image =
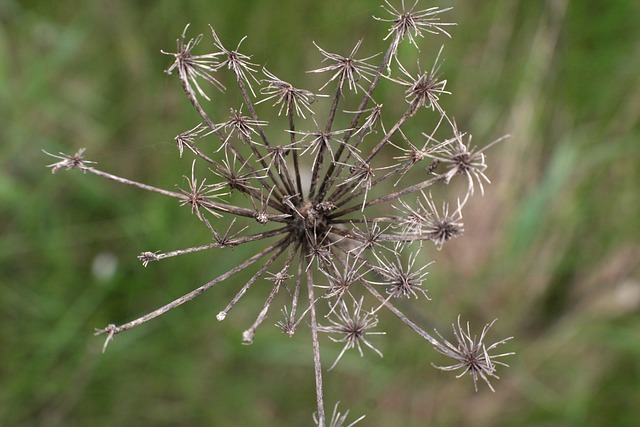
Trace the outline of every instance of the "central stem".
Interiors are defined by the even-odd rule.
[[[320,347],[318,337],[318,326],[317,317],[315,309],[315,302],[312,269],[307,269],[307,281],[310,310],[311,329],[313,348],[313,352],[316,388],[318,415],[318,427],[325,427],[325,417],[323,392],[322,369],[320,355]]]

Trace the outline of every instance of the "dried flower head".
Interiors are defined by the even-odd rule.
[[[226,88],[212,76],[220,66],[218,59],[219,53],[212,53],[201,55],[193,55],[192,50],[202,41],[202,33],[194,39],[190,39],[185,45],[186,33],[190,24],[186,24],[182,34],[177,40],[177,51],[173,53],[162,51],[162,53],[169,55],[174,56],[175,60],[165,72],[170,75],[174,70],[177,70],[185,89],[193,94],[194,93],[192,87],[195,87],[199,95],[208,101],[210,99],[198,83],[198,79],[203,79],[220,90],[224,90]]]
[[[51,168],[52,175],[56,173],[62,169],[69,170],[77,168],[82,169],[87,167],[91,164],[95,164],[95,162],[84,160],[84,153],[86,150],[85,148],[81,148],[73,155],[67,155],[63,153],[60,153],[57,155],[49,153],[45,150],[44,153],[52,157],[59,159],[59,161],[46,166]]]
[[[444,243],[453,238],[461,236],[464,231],[461,221],[462,217],[461,210],[461,206],[458,202],[458,207],[451,215],[449,212],[449,203],[443,202],[441,211],[438,211],[430,194],[428,196],[421,192],[422,197],[417,198],[415,207],[411,206],[403,200],[400,200],[401,210],[405,215],[401,220],[403,228],[403,235],[410,235],[419,236],[433,241],[439,250],[443,247]]]
[[[430,71],[422,72],[419,62],[417,63],[418,72],[415,77],[398,62],[398,66],[405,78],[395,78],[387,77],[391,80],[407,88],[405,91],[405,98],[414,110],[423,106],[429,109],[436,110],[444,116],[444,112],[439,103],[440,95],[445,94],[451,94],[451,92],[445,90],[447,79],[440,79],[439,69],[442,63],[438,62],[443,49],[442,46]]]
[[[330,263],[325,269],[321,270],[328,279],[328,285],[316,285],[316,287],[328,289],[323,297],[332,300],[331,313],[338,306],[342,304],[347,296],[354,297],[349,293],[349,289],[352,284],[357,285],[358,282],[369,272],[370,268],[366,267],[366,262],[360,259],[356,256],[349,260],[348,254],[342,266],[339,266],[334,263]]]
[[[445,339],[436,331],[438,335],[444,342],[444,346],[436,346],[437,350],[444,355],[453,359],[457,362],[452,365],[446,366],[433,366],[446,371],[463,370],[457,377],[461,377],[467,373],[472,377],[476,391],[477,389],[477,381],[479,377],[485,382],[492,391],[495,391],[489,381],[488,377],[499,378],[496,374],[496,365],[508,366],[508,365],[495,359],[515,354],[513,352],[498,354],[489,354],[490,351],[513,338],[511,337],[501,340],[492,344],[487,347],[484,342],[487,332],[495,322],[495,320],[489,324],[484,326],[479,337],[471,334],[468,321],[465,329],[461,325],[459,316],[456,324],[452,325],[455,341],[455,345]]]
[[[362,310],[363,298],[361,297],[359,301],[353,300],[353,310],[349,311],[347,304],[343,301],[340,303],[339,310],[334,310],[333,315],[327,318],[332,325],[330,326],[317,326],[318,331],[330,334],[336,334],[339,338],[330,337],[331,341],[344,343],[343,348],[336,359],[334,363],[329,369],[330,371],[335,367],[346,351],[353,348],[357,348],[361,357],[365,355],[362,350],[362,345],[364,345],[372,350],[382,357],[382,353],[376,348],[371,343],[367,338],[368,335],[382,335],[386,332],[372,331],[369,330],[378,326],[378,319],[373,311],[368,312]]]
[[[326,59],[322,61],[331,61],[330,65],[309,71],[311,73],[335,72],[328,82],[319,89],[322,90],[334,80],[338,79],[338,87],[342,89],[346,81],[349,89],[357,93],[358,83],[361,78],[369,82],[371,76],[375,75],[376,67],[365,62],[379,55],[374,55],[361,60],[355,59],[355,56],[363,40],[359,40],[348,57],[328,52],[321,48],[314,42],[315,46]]]
[[[260,90],[260,93],[268,96],[255,104],[258,104],[275,99],[273,106],[280,105],[278,115],[280,116],[284,110],[286,115],[291,115],[294,111],[299,117],[306,118],[304,110],[312,114],[314,113],[310,106],[315,99],[317,95],[307,90],[295,88],[294,86],[280,79],[263,67],[263,72],[267,78],[262,80],[262,83],[268,84]]]
[[[374,17],[374,19],[384,22],[388,22],[393,24],[385,40],[392,38],[391,44],[393,56],[397,54],[399,44],[407,37],[410,43],[418,47],[416,37],[424,37],[423,31],[428,33],[435,34],[441,33],[451,38],[451,35],[442,27],[457,25],[454,23],[449,23],[441,22],[439,15],[452,9],[451,7],[443,9],[436,7],[432,7],[422,10],[415,10],[419,0],[416,0],[411,8],[407,9],[405,5],[405,0],[401,0],[401,8],[399,9],[393,6],[388,0],[384,0],[385,4],[381,7],[393,17],[390,19]]]
[[[377,312],[384,307],[439,351],[455,359],[457,364],[442,369],[462,369],[474,378],[495,377],[495,357],[488,353],[504,340],[485,348],[483,341],[490,327],[486,327],[478,340],[459,326],[454,331],[457,345],[433,337],[395,306],[396,299],[423,296],[418,302],[428,302],[424,284],[430,264],[417,254],[424,240],[432,240],[439,248],[462,233],[461,210],[473,192],[474,182],[487,181],[484,151],[465,145],[454,121],[439,103],[447,82],[439,75],[439,53],[430,71],[413,74],[397,61],[398,45],[407,37],[412,45],[425,33],[447,33],[439,16],[448,9],[432,8],[416,11],[417,1],[407,10],[403,0],[399,9],[386,0],[384,7],[394,18],[378,20],[391,23],[388,46],[375,66],[368,63],[378,56],[355,59],[362,42],[358,41],[347,57],[319,49],[324,65],[311,72],[331,72],[330,80],[317,91],[296,88],[263,68],[265,80],[255,78],[256,64],[239,51],[243,38],[234,51],[224,47],[216,31],[210,29],[216,52],[199,55],[192,53],[202,40],[201,35],[186,42],[187,27],[180,37],[169,73],[176,70],[186,96],[200,118],[199,124],[175,137],[179,155],[192,154],[191,174],[184,177],[186,185],[174,192],[104,172],[83,158],[83,148],[74,155],[52,155],[57,161],[49,165],[52,171],[75,169],[175,199],[178,205],[187,207],[208,233],[200,245],[166,252],[146,251],[138,256],[144,266],[163,259],[206,250],[219,251],[240,245],[255,248],[252,256],[229,267],[227,271],[152,312],[120,325],[110,325],[96,332],[106,334],[105,347],[116,335],[149,321],[223,283],[237,287],[235,295],[218,313],[217,320],[224,320],[255,285],[269,288],[268,295],[250,327],[243,332],[243,341],[252,343],[274,304],[279,304],[282,317],[275,325],[290,337],[309,325],[316,383],[317,410],[314,420],[318,426],[344,426],[346,418],[335,409],[330,419],[325,415],[319,332],[342,344],[335,366],[347,350],[355,348],[364,356],[363,346],[382,356],[370,339],[379,333]],[[209,84],[220,90],[225,89],[213,75],[231,72],[243,104],[232,106],[230,116],[214,122],[200,99],[209,99],[202,86]],[[388,128],[381,123],[383,105],[374,101],[375,88],[392,68],[405,77],[391,79],[404,87],[407,110],[397,118],[385,113]],[[423,191],[463,175],[469,190],[452,213],[446,201],[438,211],[434,200]],[[436,113],[437,125],[424,133],[427,141],[416,146],[402,129],[415,115]],[[258,115],[255,105],[273,100],[274,114],[286,114],[289,123],[283,133]],[[427,159],[426,173],[408,175],[407,170]],[[244,283],[229,279],[245,269],[253,273]],[[334,90],[331,103],[320,102],[325,95],[316,93],[332,86]],[[446,132],[445,125],[450,125],[454,137],[438,141],[435,135]],[[402,151],[395,158],[381,154],[389,149]],[[230,193],[242,195],[227,203],[224,196]],[[340,117],[344,103],[352,106]],[[311,113],[312,123],[305,121],[305,113]],[[314,114],[326,106],[326,114]],[[195,167],[196,159],[207,167]],[[231,218],[223,226],[220,217]],[[440,163],[447,171],[437,172]],[[264,97],[256,102],[256,92]],[[416,204],[407,202],[416,196]],[[205,178],[195,173],[209,173]],[[252,85],[261,86],[255,93]]]
[[[483,182],[490,183],[489,179],[484,173],[487,168],[484,151],[501,141],[509,137],[509,134],[501,137],[479,150],[475,147],[471,147],[471,135],[469,135],[466,144],[463,140],[466,134],[459,131],[455,121],[451,121],[454,136],[428,154],[429,157],[445,165],[449,170],[442,175],[446,183],[449,183],[454,176],[459,175],[463,175],[467,178],[468,188],[465,198],[462,204],[464,205],[470,196],[473,196],[475,187],[474,182],[477,182],[482,194],[484,194],[484,189]]]
[[[240,46],[247,37],[242,38],[238,44],[235,50],[230,50],[224,47],[219,37],[213,28],[210,27],[215,46],[220,50],[212,55],[224,57],[223,61],[218,64],[217,68],[226,67],[234,73],[239,84],[246,84],[254,95],[253,89],[250,82],[260,83],[254,75],[256,73],[255,64],[250,62],[251,57],[239,52]]]
[[[176,136],[175,139],[179,152],[180,157],[182,157],[185,146],[189,149],[195,145],[197,139],[205,137],[213,132],[201,123],[195,126],[195,127]],[[196,153],[195,148],[192,152]]]
[[[414,268],[418,255],[418,250],[409,255],[408,260],[405,265],[399,257],[394,256],[391,261],[383,254],[374,254],[377,261],[375,271],[380,276],[380,280],[371,280],[370,283],[384,286],[388,295],[394,298],[403,297],[407,298],[411,297],[418,298],[419,293],[427,299],[429,299],[425,290],[422,285],[428,273],[426,269],[430,264],[426,264],[414,270]]]

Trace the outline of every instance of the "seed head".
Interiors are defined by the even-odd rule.
[[[267,78],[262,80],[262,83],[268,84],[260,90],[260,93],[268,96],[257,103],[257,104],[275,99],[273,106],[280,106],[278,113],[279,117],[284,110],[286,115],[295,112],[299,117],[306,118],[304,114],[305,110],[309,113],[313,114],[314,112],[309,105],[319,96],[307,90],[294,88],[294,86],[280,79],[263,67],[263,72]]]
[[[346,302],[342,301],[339,305],[338,310],[334,310],[333,315],[327,318],[332,325],[328,326],[319,326],[318,331],[330,334],[337,334],[338,338],[330,337],[331,341],[344,343],[343,348],[333,365],[328,369],[331,370],[335,367],[346,351],[353,348],[357,348],[361,357],[365,356],[362,350],[363,344],[375,352],[382,358],[382,354],[378,349],[373,346],[367,338],[368,335],[382,335],[386,332],[369,331],[378,325],[378,317],[371,311],[363,311],[362,307],[363,301],[363,297],[358,300],[354,300],[352,312],[347,307]]]
[[[447,371],[462,370],[462,372],[456,377],[460,378],[467,373],[472,377],[476,391],[478,378],[482,379],[492,391],[495,391],[490,382],[488,377],[499,378],[496,374],[496,365],[508,366],[508,365],[495,359],[515,354],[513,352],[498,354],[490,354],[490,351],[513,338],[511,337],[501,340],[492,344],[487,347],[484,342],[487,332],[495,322],[495,320],[489,324],[484,326],[479,337],[471,334],[468,321],[465,330],[461,325],[459,316],[456,324],[452,325],[455,340],[455,344],[443,338],[436,330],[437,335],[443,340],[444,345],[434,347],[440,352],[456,361],[453,365],[445,366],[434,366],[439,369]]]
[[[84,169],[88,167],[88,165],[97,163],[90,161],[84,160],[84,156],[85,148],[81,148],[73,155],[66,155],[63,153],[59,153],[59,155],[55,155],[45,151],[43,153],[60,160],[48,165],[46,165],[51,168],[52,175],[62,169],[69,170],[77,168]]]
[[[355,59],[355,56],[363,40],[359,40],[348,57],[328,52],[321,48],[314,42],[315,46],[325,58],[323,61],[330,61],[330,65],[309,71],[311,73],[335,72],[328,82],[319,89],[321,91],[337,78],[338,86],[341,90],[346,82],[350,90],[356,92],[359,85],[360,78],[370,82],[370,77],[374,75],[376,67],[365,62],[379,55],[374,55],[361,60]]]
[[[436,7],[432,7],[422,10],[415,10],[419,0],[416,0],[410,9],[405,8],[405,0],[402,0],[400,9],[396,8],[387,0],[385,0],[385,5],[381,5],[383,9],[393,17],[385,19],[376,17],[374,19],[393,24],[384,40],[392,38],[391,47],[392,54],[396,55],[399,45],[406,36],[409,40],[409,42],[418,48],[416,37],[424,38],[423,31],[428,33],[435,34],[441,33],[451,38],[451,36],[443,27],[457,25],[454,23],[449,23],[441,22],[439,15],[452,9],[451,7],[443,9]]]
[[[229,248],[243,246],[247,258],[227,267],[225,272],[152,312],[121,325],[110,325],[96,332],[106,334],[105,347],[118,334],[145,323],[223,284],[234,288],[235,294],[217,314],[218,321],[227,318],[243,297],[260,287],[267,295],[252,324],[242,334],[243,342],[252,343],[274,304],[279,304],[283,316],[275,326],[292,337],[300,325],[308,325],[312,343],[317,402],[316,425],[344,426],[347,418],[335,409],[331,418],[325,415],[319,333],[343,345],[331,370],[348,350],[356,348],[362,357],[365,347],[382,356],[374,344],[379,310],[386,308],[439,351],[457,362],[440,369],[469,371],[473,379],[495,377],[495,359],[509,354],[489,355],[505,339],[485,348],[483,340],[491,324],[484,328],[478,340],[460,326],[454,327],[455,343],[433,337],[393,305],[399,300],[412,299],[428,300],[425,283],[430,263],[421,263],[417,255],[425,240],[432,240],[438,249],[447,241],[463,234],[461,209],[472,194],[475,184],[488,183],[484,150],[471,148],[441,103],[447,82],[440,71],[442,48],[429,71],[412,73],[397,60],[398,45],[407,38],[414,45],[427,33],[449,35],[439,17],[448,9],[430,8],[416,11],[418,0],[409,8],[392,6],[391,0],[385,0],[383,7],[392,17],[378,20],[391,23],[388,46],[378,65],[371,65],[377,55],[357,59],[362,40],[358,41],[346,57],[316,46],[323,57],[322,64],[311,73],[329,73],[329,80],[315,91],[295,87],[262,67],[263,80],[256,79],[257,64],[250,62],[251,56],[239,52],[244,37],[234,50],[227,49],[212,27],[211,31],[216,52],[199,55],[192,53],[204,36],[186,40],[187,26],[177,41],[177,48],[167,72],[176,72],[186,96],[199,117],[199,124],[175,137],[180,158],[186,153],[194,159],[181,187],[173,192],[101,171],[84,158],[84,148],[72,156],[56,155],[50,170],[75,169],[172,198],[188,208],[204,226],[203,241],[195,246],[166,252],[146,251],[138,256],[142,264],[199,251],[215,251],[214,260],[223,259]],[[206,83],[224,91],[216,73],[231,73],[241,102],[229,106],[230,116],[214,120],[200,102],[207,98]],[[457,175],[466,177],[469,189],[454,211],[446,202],[436,203],[426,189],[451,182]],[[376,87],[385,78],[395,82],[388,90],[409,103],[404,113],[395,117],[376,101]],[[405,126],[413,118],[418,126],[433,122],[419,117],[426,114],[435,114],[437,125],[424,131],[426,141],[414,145]],[[274,114],[287,114],[286,129],[277,129],[267,120],[256,110],[256,104],[270,102]],[[317,92],[330,88],[335,91],[327,111],[317,111],[330,103],[317,102]],[[446,126],[451,126],[454,137],[443,141],[436,140]],[[420,164],[425,173],[406,173],[413,168]],[[366,309],[372,298],[378,305]],[[196,160],[207,167],[195,167]],[[262,99],[255,101],[256,91]]]
[[[182,34],[177,40],[177,51],[174,53],[162,51],[162,53],[169,55],[174,56],[175,60],[165,72],[170,75],[176,69],[186,90],[195,95],[193,88],[194,86],[198,94],[207,100],[211,100],[198,83],[198,79],[203,79],[218,89],[224,91],[226,87],[213,77],[213,73],[221,66],[218,60],[219,53],[212,53],[201,55],[193,55],[192,50],[202,41],[202,34],[198,35],[195,39],[190,39],[185,45],[186,33],[190,24],[186,24]]]

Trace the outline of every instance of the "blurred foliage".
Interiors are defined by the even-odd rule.
[[[221,324],[214,317],[243,280],[242,276],[147,325],[118,336],[105,355],[100,354],[102,339],[92,337],[93,328],[131,319],[199,285],[248,255],[243,247],[225,252],[223,262],[210,254],[196,254],[143,267],[134,257],[143,250],[166,250],[204,243],[200,224],[172,201],[77,173],[52,175],[43,166],[51,161],[40,150],[73,152],[80,147],[105,170],[167,188],[181,183],[191,159],[178,159],[172,136],[193,126],[196,120],[175,77],[161,73],[171,61],[160,50],[173,51],[175,40],[188,22],[193,32],[207,32],[210,23],[230,46],[248,34],[242,50],[282,78],[312,90],[321,85],[304,71],[316,67],[320,58],[311,40],[334,51],[348,51],[359,38],[364,38],[363,54],[382,50],[385,26],[369,18],[382,13],[376,2],[361,0],[253,0],[137,1],[2,0],[0,12],[0,426],[172,425],[259,426],[310,425],[314,396],[310,347],[305,333],[290,340],[266,324],[252,346],[242,346],[240,336],[265,296],[259,289]],[[475,394],[469,378],[458,380],[429,366],[440,361],[433,350],[390,316],[384,319],[388,333],[381,345],[385,358],[349,356],[326,377],[328,402],[340,399],[353,417],[368,415],[361,425],[380,426],[566,426],[637,425],[637,404],[640,400],[640,72],[640,3],[635,0],[604,2],[593,0],[486,0],[481,2],[443,1],[435,5],[455,7],[446,17],[458,23],[451,40],[430,36],[419,54],[412,46],[400,53],[430,60],[444,42],[444,69],[453,95],[443,103],[480,146],[508,132],[512,138],[489,152],[491,187],[464,212],[467,234],[439,252],[431,251],[430,297],[422,322],[445,332],[459,313],[478,324],[500,317],[492,333],[497,337],[513,335],[511,368],[500,370],[495,394],[484,388]],[[380,99],[394,112],[402,108],[402,100],[383,84]],[[209,111],[225,114],[236,95],[230,93],[213,99]],[[325,346],[327,359],[338,350]]]

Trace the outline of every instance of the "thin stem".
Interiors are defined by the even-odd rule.
[[[337,218],[331,221],[332,224],[355,224],[380,223],[390,223],[395,224],[401,219],[398,217],[382,217],[370,218],[365,217],[361,218]]]
[[[258,162],[260,162],[267,174],[271,180],[275,185],[275,190],[273,193],[275,197],[278,201],[278,207],[272,206],[275,208],[282,211],[282,205],[279,203],[283,200],[283,195],[288,194],[287,188],[283,188],[280,186],[280,182],[276,179],[268,164],[266,163],[265,158],[258,150],[256,146],[250,138],[243,135],[242,138],[243,142],[248,145],[256,156]],[[271,191],[267,183],[263,182],[263,187],[270,191]],[[243,164],[249,163],[244,161],[240,156],[239,158]],[[262,129],[259,126],[256,127],[260,130]],[[285,187],[286,187],[286,183],[284,183]]]
[[[342,86],[345,77],[341,76],[338,82],[336,91],[325,127],[324,134],[328,136],[326,143],[329,144],[330,140],[331,131],[339,103],[342,96]],[[311,200],[314,196],[315,189],[318,181],[319,172],[324,160],[325,150],[324,143],[319,147],[319,151],[312,169],[312,179],[309,193],[309,197]]]
[[[202,159],[208,163],[212,165],[219,171],[226,171],[226,168],[200,151],[198,148],[191,144],[187,142],[183,142],[184,145],[195,154]]]
[[[291,318],[295,320],[295,316],[298,304],[299,297],[303,273],[304,254],[301,250],[299,253],[298,267],[297,270],[295,287],[292,299]]]
[[[351,185],[351,193],[349,197],[345,199],[339,200],[347,191],[342,187],[333,193],[328,199],[333,201],[337,206],[341,206],[369,191],[374,188],[379,184],[392,177],[395,177],[399,174],[404,172],[414,165],[415,161],[409,160],[382,176],[372,181],[369,188],[363,187],[356,191]]]
[[[312,269],[307,268],[307,284],[310,309],[311,330],[313,349],[317,402],[318,412],[318,427],[325,427],[325,417],[323,393],[322,369],[320,355],[320,347],[318,337],[318,325],[315,307],[315,302],[313,280],[313,274]]]
[[[258,159],[266,170],[274,184],[275,184],[278,192],[280,193],[278,198],[281,199],[281,197],[288,193],[286,188],[282,188],[281,184],[287,187],[287,183],[284,179],[276,180],[272,172],[264,160],[264,156],[260,156],[254,144],[250,144],[252,149],[258,157]],[[244,101],[248,109],[252,116],[253,120],[259,121],[259,119],[253,103],[250,98],[244,82],[237,76],[237,82]],[[271,146],[271,145],[263,129],[259,126],[257,126],[257,131],[268,150]]]
[[[189,85],[187,77],[180,73],[180,79],[184,90],[190,102],[203,120],[211,130],[219,139],[223,144],[226,139],[219,129],[202,107]],[[218,171],[223,174],[227,171],[225,167],[206,156],[197,150],[196,154],[197,154],[208,162],[215,166]],[[242,156],[233,145],[229,145],[232,152],[253,174],[257,171],[244,160]],[[266,190],[270,190],[269,184],[263,179],[256,175],[256,178]],[[265,135],[259,125],[257,127],[259,132],[263,135]],[[255,117],[255,110],[253,110],[255,120],[258,120]],[[195,146],[190,149],[194,150]]]
[[[268,311],[274,298],[278,293],[281,287],[285,282],[286,278],[282,277],[274,279],[274,286],[263,306],[255,321],[251,327],[243,333],[243,341],[246,343],[252,343],[256,330],[265,319]],[[288,270],[300,244],[299,242],[295,247],[291,247],[283,268],[280,273],[284,274]]]
[[[167,196],[182,200],[186,197],[182,194],[166,190],[120,177],[94,168],[81,165],[79,169],[107,179],[115,181],[122,184],[128,185],[149,191],[158,193]]]
[[[344,82],[344,76],[341,76],[338,82],[336,93],[334,97],[325,128],[325,133],[329,134],[331,131],[337,110],[339,102],[342,96],[342,86]]]
[[[403,242],[408,241],[431,240],[433,236],[427,235],[429,234],[421,235],[412,234],[409,236],[398,234],[386,234],[382,233],[376,236],[376,240],[380,242]],[[329,232],[332,234],[353,240],[362,242],[365,240],[361,237],[359,237],[351,231],[343,229],[336,227],[332,227]]]
[[[259,119],[252,101],[251,100],[247,91],[244,82],[240,78],[236,78],[237,82],[245,103],[249,111],[252,115],[252,117],[255,121],[259,121]],[[271,146],[266,135],[262,129],[258,126],[258,132],[262,140],[266,147],[270,147]]]
[[[286,233],[290,231],[290,227],[286,226],[270,231],[227,240],[223,243],[217,242],[205,245],[176,250],[164,253],[157,254],[153,254],[153,260],[156,261],[168,258],[206,250],[218,248],[234,247],[242,244],[272,237]],[[146,255],[149,252],[145,252]]]
[[[350,151],[347,151],[347,156],[344,162],[339,161],[352,135],[357,131],[357,127],[360,120],[369,101],[372,97],[374,91],[382,75],[383,70],[387,67],[394,49],[390,47],[385,54],[373,77],[369,88],[363,97],[359,105],[348,129],[343,138],[342,144],[338,148],[334,157],[334,162],[330,165],[319,189],[318,196],[315,200],[319,202],[323,200],[332,183],[340,174],[344,165],[348,160],[350,156]],[[358,146],[354,144],[354,149]]]
[[[309,191],[309,198],[311,199],[318,181],[319,173],[323,163],[325,151],[329,151],[325,145],[330,143],[329,139],[330,137],[328,134],[326,144],[323,142],[318,149],[318,153],[317,154],[314,163],[312,167],[311,180]],[[319,136],[320,138],[324,138],[324,136]]]
[[[206,201],[200,204],[203,207],[209,208],[222,212],[230,213],[239,216],[251,218],[255,218],[256,211],[253,209],[244,208],[217,202]],[[291,215],[285,214],[266,214],[266,218],[270,221],[285,223],[290,222],[286,219]]]
[[[278,172],[288,192],[288,195],[296,194],[295,186],[291,178],[291,174],[288,163],[285,158],[286,152],[283,152],[282,159],[282,163],[279,163],[277,159],[274,160],[278,168]],[[293,111],[289,110],[289,123],[290,131],[294,131],[295,127],[293,117]],[[295,136],[293,133],[290,135],[291,141],[291,152],[295,154],[296,150],[294,149],[295,145]],[[280,149],[280,147],[272,147],[271,150],[276,150]],[[289,108],[291,109],[291,105],[292,101],[290,101]],[[273,155],[276,157],[279,155],[277,153]],[[284,169],[281,173],[280,168]],[[297,192],[301,191],[300,187]]]
[[[282,282],[276,282],[265,302],[262,309],[258,315],[252,326],[247,330],[243,332],[243,343],[252,343],[257,329],[266,317],[269,308],[273,300],[279,291],[282,284]]]
[[[292,154],[294,166],[296,182],[297,190],[297,196],[293,201],[300,203],[304,200],[304,195],[301,181],[301,177],[299,161],[297,151],[292,149]],[[289,102],[288,110],[289,114],[289,125],[291,144],[292,147],[295,147],[296,142],[295,131],[295,126],[293,106],[293,98]]]
[[[376,146],[372,149],[370,153],[364,161],[366,164],[370,164],[372,160],[389,141],[391,137],[395,134],[406,121],[415,114],[416,110],[414,106],[410,105],[406,112],[403,115],[385,135]],[[336,190],[328,199],[334,201],[357,186],[359,182],[355,181],[348,185],[345,185]],[[389,173],[385,176],[388,177]]]
[[[364,205],[359,204],[334,213],[330,217],[331,220],[355,211],[375,205],[397,199],[407,194],[418,191],[433,185],[443,180],[443,176],[438,176],[406,188],[402,190],[383,196],[377,198],[365,203]]]
[[[96,334],[108,332],[107,342],[115,335],[133,328],[157,317],[195,298],[204,292],[252,264],[261,258],[269,254],[277,244],[267,248],[214,279],[173,301],[147,314],[120,326],[110,325],[105,329],[96,331]],[[279,244],[287,240],[285,237]]]
[[[360,283],[376,298],[388,309],[400,319],[404,323],[416,332],[416,333],[429,342],[435,347],[442,348],[442,344],[413,322],[398,309],[388,301],[390,300],[381,295],[372,285],[362,279]]]
[[[216,316],[218,320],[222,320],[226,317],[228,313],[246,293],[252,286],[266,271],[269,267],[287,247],[292,237],[288,236],[279,242],[269,247],[267,253],[275,251],[274,255],[265,261],[265,263],[256,273],[241,289],[233,298],[225,308]]]

